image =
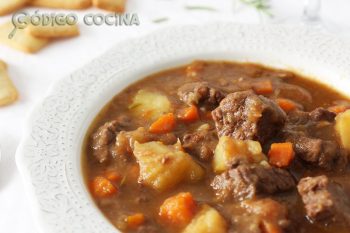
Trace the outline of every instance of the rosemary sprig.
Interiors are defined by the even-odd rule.
[[[270,4],[269,6],[268,0],[240,0],[242,3],[250,6],[256,8],[256,10],[257,10],[266,14],[271,17],[273,17],[273,15],[270,10]]]
[[[167,17],[160,17],[162,18],[153,19],[152,22],[155,23],[161,23],[169,20],[169,18]]]
[[[209,6],[194,5],[190,6],[192,5],[188,5],[184,7],[186,8],[184,9],[189,10],[197,10],[212,11],[216,11],[218,10],[214,8]]]

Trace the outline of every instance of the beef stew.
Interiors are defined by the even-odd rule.
[[[348,164],[348,157],[350,153],[350,100],[333,89],[289,71],[274,69],[257,64],[209,61],[195,61],[188,65],[164,71],[145,78],[131,85],[113,98],[101,111],[90,127],[84,144],[83,161],[86,183],[97,206],[116,228],[125,233],[243,233],[291,233],[295,232],[316,233],[345,233],[350,231],[350,170]]]

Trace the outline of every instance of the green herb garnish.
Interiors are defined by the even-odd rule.
[[[185,9],[188,10],[197,10],[212,11],[216,11],[218,10],[212,7],[208,6],[191,5],[193,6],[187,5],[189,6],[185,6]]]
[[[257,10],[266,14],[271,17],[273,17],[273,15],[270,10],[270,6],[268,2],[268,0],[240,0],[242,3],[250,6],[255,8]]]
[[[169,18],[165,17],[161,17],[163,18],[158,18],[151,21],[154,23],[161,23],[169,20]]]

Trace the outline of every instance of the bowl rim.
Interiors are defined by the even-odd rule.
[[[184,64],[196,59],[247,61],[260,63],[274,67],[297,70],[311,78],[325,83],[345,94],[349,94],[350,54],[350,45],[337,38],[314,29],[296,26],[250,25],[221,22],[202,25],[181,25],[158,30],[144,36],[119,43],[105,54],[52,85],[44,99],[34,107],[27,121],[24,134],[16,153],[16,162],[30,200],[33,212],[43,232],[62,233],[81,233],[94,232],[114,233],[118,232],[96,207],[85,186],[81,170],[81,152],[83,140],[90,124],[97,114],[113,97],[117,93],[132,83],[158,71]]]

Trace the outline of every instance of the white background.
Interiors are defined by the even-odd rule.
[[[137,13],[141,23],[139,27],[89,26],[83,25],[83,16],[89,12],[103,12],[96,9],[78,12],[81,32],[81,36],[73,39],[56,41],[52,43],[43,50],[36,54],[30,55],[19,52],[6,47],[0,46],[0,58],[8,63],[10,76],[20,92],[20,100],[11,106],[0,108],[0,146],[2,153],[0,165],[0,233],[38,233],[39,229],[31,215],[26,194],[22,186],[22,182],[15,164],[15,153],[23,131],[26,117],[35,104],[43,98],[47,90],[54,82],[70,73],[106,51],[119,41],[138,36],[163,27],[180,24],[206,23],[221,20],[243,23],[283,23],[302,24],[301,20],[303,4],[301,0],[275,0],[270,2],[272,8],[273,18],[266,17],[253,9],[240,4],[237,0],[199,0],[195,1],[175,0],[128,0],[127,11]],[[321,17],[328,27],[329,32],[344,36],[350,31],[350,2],[346,0],[336,0],[328,1],[324,0],[321,12]],[[202,5],[214,7],[218,11],[191,11],[184,8],[189,5]],[[169,17],[168,21],[158,24],[151,22],[156,18]],[[10,16],[6,17],[0,17],[0,23],[10,20]],[[40,12],[50,12],[46,9],[41,9]],[[30,11],[36,10],[31,7]]]

